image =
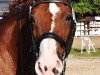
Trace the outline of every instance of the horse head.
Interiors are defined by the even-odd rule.
[[[63,58],[65,52],[65,48],[66,50],[67,48],[66,44],[70,44],[66,42],[69,41],[70,36],[72,29],[72,23],[73,21],[72,16],[72,12],[71,8],[70,3],[67,3],[70,1],[60,0],[51,0],[49,1],[45,0],[39,1],[37,0],[35,4],[34,5],[34,6],[31,11],[31,15],[33,24],[33,35],[36,41],[35,40],[36,48],[37,48],[39,52],[39,56],[37,62],[36,60],[35,69],[37,74],[40,75],[61,75],[63,68]],[[70,51],[69,50],[65,53],[69,54]],[[64,57],[65,59],[66,57],[66,56]],[[72,41],[71,44],[72,46]],[[71,38],[73,38],[72,36]]]

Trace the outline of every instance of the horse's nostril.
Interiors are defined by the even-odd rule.
[[[47,66],[44,66],[44,70],[47,71],[48,70]]]
[[[38,66],[39,70],[43,73],[42,68],[40,66],[40,62],[38,62]]]
[[[55,68],[52,69],[52,70],[54,74],[58,74],[60,72]]]

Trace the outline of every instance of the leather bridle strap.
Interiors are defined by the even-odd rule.
[[[58,36],[57,34],[48,32],[47,33],[43,33],[38,39],[36,42],[39,46],[40,44],[43,39],[50,38],[55,39],[58,43],[59,41],[59,43],[64,50],[66,49],[66,44],[63,39]]]
[[[34,0],[33,3],[33,7],[38,4],[41,3],[63,3],[71,7],[72,7],[71,2],[71,1],[66,2],[65,0]]]
[[[62,75],[66,74],[65,73],[66,63],[66,57],[68,56],[69,52],[66,47],[67,47],[66,42],[64,42],[64,41],[61,37],[54,33],[46,32],[48,33],[44,33],[37,39],[38,40],[34,42],[36,42],[36,46],[38,46],[35,48],[39,48],[40,46],[40,44],[43,39],[50,38],[55,39],[61,46],[64,50],[64,52],[61,59],[59,60],[61,60],[63,64],[63,68]]]

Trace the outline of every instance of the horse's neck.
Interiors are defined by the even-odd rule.
[[[10,45],[15,45],[14,44],[17,40],[16,40],[19,30],[19,26],[15,18],[13,19],[9,19],[6,23],[5,21],[5,25],[4,23],[0,28],[0,35],[1,33],[0,40],[0,44],[2,45],[3,43],[3,46],[6,46],[4,47],[9,46],[10,48]],[[8,48],[7,47],[7,49],[8,49]],[[13,43],[13,44],[12,44],[12,43]]]
[[[3,25],[0,29],[0,34],[3,36],[0,36],[0,66],[1,70],[0,71],[0,75],[15,75],[16,71],[17,58],[17,54],[18,50],[16,46],[18,34],[19,31],[17,31],[18,27],[16,26],[18,26],[16,21],[14,21],[13,19],[6,22],[9,22],[4,24]],[[1,71],[2,70],[4,71]]]

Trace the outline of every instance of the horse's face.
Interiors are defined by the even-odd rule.
[[[61,37],[64,41],[67,41],[70,31],[71,25],[71,20],[70,16],[72,15],[71,12],[71,8],[68,6],[64,4],[60,3],[42,3],[37,5],[32,9],[31,13],[33,20],[34,18],[33,34],[34,35],[36,39],[42,34],[46,32],[49,32],[54,33]],[[35,68],[36,71],[38,75],[60,75],[61,73],[63,68],[62,61],[59,59],[58,54],[61,55],[63,54],[64,50],[57,41],[51,38],[45,38],[47,39],[43,39],[40,44],[39,49],[39,58],[36,63]]]

